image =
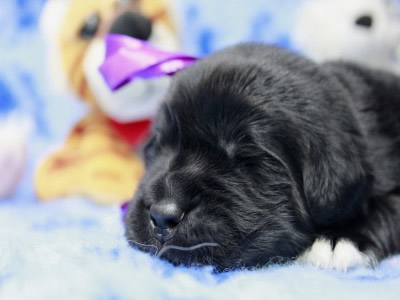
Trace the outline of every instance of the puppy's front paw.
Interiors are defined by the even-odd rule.
[[[306,250],[303,254],[298,257],[297,261],[301,263],[310,263],[319,268],[330,268],[332,263],[333,250],[332,249],[331,241],[324,238],[320,238],[315,241],[311,247]]]
[[[339,239],[334,246],[332,241],[325,238],[318,238],[311,247],[298,257],[297,261],[300,263],[310,264],[310,263],[319,268],[328,269],[332,269],[344,272],[352,268],[374,266],[376,265],[376,260],[373,254],[368,254],[361,252],[353,242],[347,239]]]
[[[350,269],[360,267],[373,267],[377,265],[375,256],[371,253],[367,253],[361,252],[353,242],[347,239],[340,239],[336,245],[333,252],[332,263],[333,269],[344,272]]]

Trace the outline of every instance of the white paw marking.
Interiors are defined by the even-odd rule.
[[[333,251],[332,250],[332,246],[330,241],[324,238],[320,238],[314,241],[312,246],[303,253],[297,260],[298,262],[303,263],[310,263],[319,268],[329,268],[331,267]]]
[[[298,257],[297,262],[304,264],[311,264],[319,268],[326,269],[331,269],[343,272],[345,272],[352,268],[373,266],[375,264],[376,260],[373,255],[364,253],[357,249],[354,243],[346,239],[342,239],[337,242],[334,249],[332,249],[332,242],[324,238],[318,238],[311,247]]]

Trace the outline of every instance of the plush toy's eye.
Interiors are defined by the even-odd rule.
[[[356,25],[367,28],[371,28],[373,25],[373,20],[372,16],[368,15],[363,15],[356,19]]]
[[[92,39],[96,34],[99,28],[101,20],[99,15],[96,13],[91,15],[86,19],[86,20],[79,33],[80,37],[87,40]]]

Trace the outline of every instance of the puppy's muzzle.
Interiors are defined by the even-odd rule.
[[[179,206],[170,199],[166,199],[157,203],[152,204],[150,208],[150,214],[151,222],[154,228],[154,236],[157,240],[161,242],[165,242],[171,239],[175,234],[178,226],[184,216],[183,210],[179,208]]]

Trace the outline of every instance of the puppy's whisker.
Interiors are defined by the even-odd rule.
[[[221,246],[217,243],[206,242],[200,244],[188,247],[177,246],[173,245],[169,245],[164,247],[158,252],[157,257],[161,257],[165,252],[171,249],[182,251],[191,251],[204,247],[219,247]]]
[[[152,248],[155,249],[155,253],[158,253],[159,251],[158,247],[154,245],[149,245],[143,244],[133,240],[128,240],[127,239],[128,243],[132,243],[140,247]]]

